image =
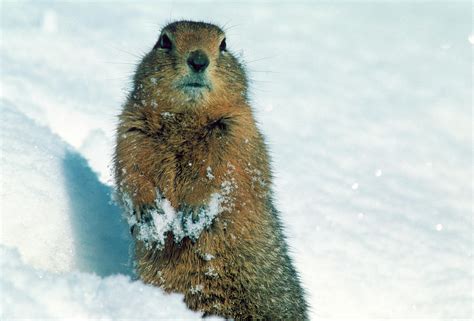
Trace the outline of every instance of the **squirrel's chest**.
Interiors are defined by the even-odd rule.
[[[156,154],[159,166],[165,167],[170,171],[174,171],[176,175],[194,179],[207,176],[209,166],[219,166],[219,164],[228,158],[230,135],[209,127],[198,124],[182,122],[178,124],[174,123],[165,125],[159,133],[155,136],[156,140]]]
[[[226,152],[225,147],[202,134],[185,132],[181,135],[170,135],[159,137],[156,152],[155,179],[159,188],[163,191],[166,197],[179,203],[186,200],[194,202],[200,202],[200,199],[194,199],[194,194],[204,197],[216,190],[220,183],[224,172],[223,167],[226,163]]]

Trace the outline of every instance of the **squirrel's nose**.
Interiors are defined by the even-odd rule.
[[[209,60],[207,56],[204,52],[200,50],[196,50],[196,51],[191,52],[187,60],[188,65],[190,66],[193,71],[198,72],[202,72],[206,69],[209,64]]]

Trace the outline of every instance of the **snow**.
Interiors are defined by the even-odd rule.
[[[0,245],[1,261],[1,271],[9,278],[3,278],[0,287],[2,294],[2,309],[0,313],[2,320],[13,318],[80,320],[90,320],[94,319],[107,320],[127,319],[134,320],[201,320],[200,313],[194,312],[185,308],[182,295],[176,294],[167,294],[154,287],[144,284],[138,281],[131,281],[129,277],[122,274],[112,275],[102,278],[94,274],[75,272],[69,272],[58,274],[46,270],[36,269],[22,262],[17,251]]]
[[[470,34],[472,35],[469,35],[468,39],[471,44],[474,44],[474,34]]]
[[[210,261],[215,258],[212,254],[206,253],[203,255],[203,259],[206,261]]]
[[[251,81],[251,97],[258,122],[267,139],[273,161],[276,206],[280,210],[293,257],[309,297],[312,319],[472,319],[472,254],[472,50],[473,40],[470,2],[439,2],[223,3],[219,6],[205,2],[192,7],[185,3],[117,2],[38,2],[2,2],[0,58],[1,194],[1,318],[168,318],[199,319],[199,315],[188,311],[178,295],[169,295],[135,280],[128,223],[121,218],[122,211],[111,202],[112,184],[110,166],[117,115],[127,93],[136,62],[154,45],[160,25],[178,18],[206,20],[227,26],[227,46],[245,60]],[[216,253],[205,253],[210,261]]]
[[[212,169],[209,165],[206,170],[206,176],[209,180],[213,180],[214,179],[214,175],[212,173]]]
[[[156,242],[159,247],[164,246],[167,233],[171,232],[173,234],[175,243],[179,243],[183,238],[188,237],[193,240],[197,240],[202,232],[211,226],[214,221],[223,210],[229,201],[225,194],[216,193],[212,193],[207,204],[199,208],[192,211],[185,209],[178,210],[172,207],[171,203],[157,191],[157,196],[154,207],[149,209],[145,209],[141,215],[143,219],[137,220],[134,210],[135,208],[129,196],[125,194],[123,203],[126,204],[127,220],[131,228],[137,228],[137,238],[145,243],[146,247],[151,246],[151,242]],[[151,219],[147,219],[144,217],[150,217]]]
[[[19,112],[14,106],[1,102],[0,109],[2,116],[1,130],[2,214],[2,244],[17,247],[25,261],[33,266],[57,272],[71,271],[77,268],[102,275],[114,273],[127,273],[131,272],[129,250],[130,238],[128,234],[128,228],[121,219],[121,211],[110,202],[111,189],[98,181],[95,173],[91,171],[84,158],[46,128],[39,126]]]

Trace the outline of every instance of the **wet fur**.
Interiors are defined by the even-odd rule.
[[[254,119],[247,98],[247,80],[242,66],[230,53],[217,50],[224,36],[220,29],[209,24],[182,21],[168,25],[163,31],[173,36],[175,48],[170,52],[154,49],[144,57],[135,74],[134,85],[119,119],[115,157],[115,175],[118,191],[131,197],[137,214],[154,205],[157,190],[168,199],[174,208],[192,211],[207,203],[211,194],[222,190],[222,184],[230,184],[229,205],[215,220],[211,227],[203,232],[197,240],[184,239],[177,244],[169,234],[162,249],[145,247],[142,241],[136,241],[137,269],[142,281],[162,287],[166,291],[183,293],[190,309],[202,311],[207,315],[216,315],[239,320],[307,320],[306,304],[298,276],[289,257],[278,214],[273,205],[271,190],[271,175],[266,147]],[[206,71],[212,89],[191,99],[175,84],[189,73],[185,60],[187,52],[196,48],[206,51],[211,63]],[[208,177],[208,168],[212,169],[212,177]]]

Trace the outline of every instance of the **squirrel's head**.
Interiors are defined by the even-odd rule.
[[[137,98],[157,107],[161,104],[172,105],[173,109],[179,110],[201,105],[208,101],[214,101],[218,99],[225,99],[231,102],[236,99],[247,100],[247,79],[243,67],[235,57],[227,50],[225,33],[218,27],[209,23],[186,21],[178,21],[167,25],[163,28],[157,41],[152,50],[144,57],[135,74],[133,94]]]

